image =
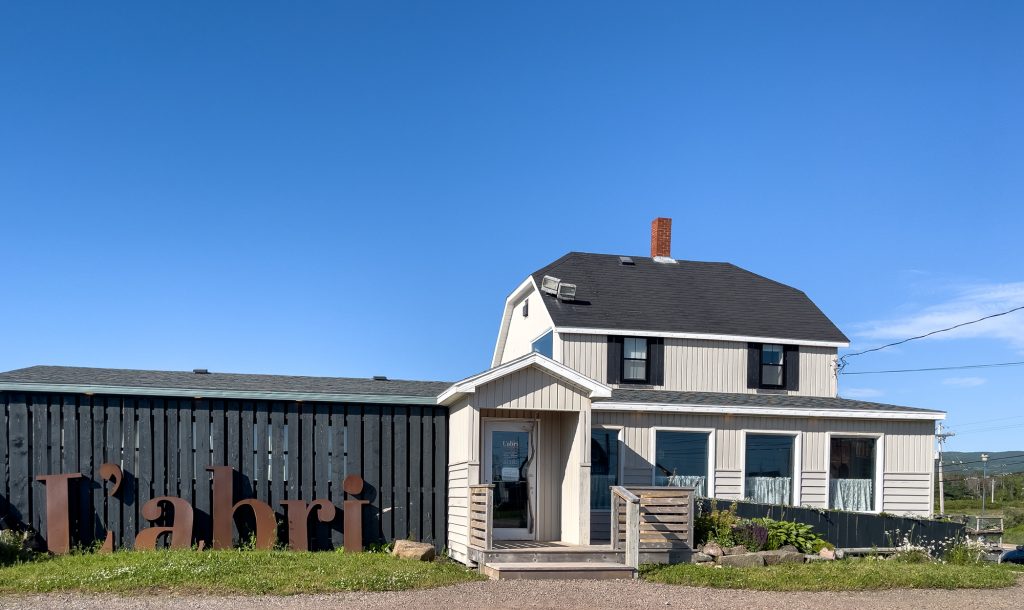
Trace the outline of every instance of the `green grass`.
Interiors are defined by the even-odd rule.
[[[1010,544],[1024,545],[1024,525],[1006,529],[1004,533],[1004,542]]]
[[[34,561],[0,569],[0,593],[25,593],[67,591],[99,593],[142,593],[175,592],[254,595],[259,594],[283,595],[343,591],[378,591],[423,588],[449,585],[480,579],[478,575],[451,561],[421,562],[394,558],[384,553],[347,554],[342,552],[237,551],[171,551],[141,552],[125,551],[109,554],[84,553]]]
[[[1020,572],[1019,567],[992,565],[962,566],[935,563],[913,564],[874,560],[847,560],[804,564],[787,564],[756,568],[718,568],[702,565],[686,564],[642,567],[641,574],[646,580],[668,584],[702,587],[775,591],[849,591],[899,589],[921,589],[1000,588],[1014,585]]]
[[[945,509],[947,514],[963,514],[976,515],[981,513],[981,499],[963,499],[953,500],[947,499],[945,502]],[[995,516],[1000,516],[1004,508],[1024,508],[1024,502],[1018,501],[1004,502],[986,502],[986,515]],[[936,500],[935,507],[935,511],[938,512],[938,503]]]

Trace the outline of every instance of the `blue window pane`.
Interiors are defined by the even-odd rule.
[[[617,430],[592,429],[591,458],[591,508],[595,510],[605,510],[610,509],[610,487],[618,484],[620,446]]]
[[[553,358],[553,331],[550,331],[532,343],[532,352],[537,352],[549,358]]]

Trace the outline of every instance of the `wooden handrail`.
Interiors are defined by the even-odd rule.
[[[611,486],[611,537],[613,548],[624,552],[625,565],[635,568],[639,567],[641,548],[669,549],[674,548],[691,548],[693,543],[694,488],[687,488],[647,486],[626,488],[622,486]]]
[[[493,528],[492,524],[494,484],[478,484],[469,486],[468,509],[468,532],[469,546],[486,550],[491,550],[493,543]]]

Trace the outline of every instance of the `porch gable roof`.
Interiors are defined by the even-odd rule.
[[[464,396],[475,392],[478,387],[510,375],[530,367],[535,367],[552,376],[584,390],[586,396],[591,399],[608,398],[612,397],[612,389],[608,386],[592,379],[568,367],[538,353],[533,352],[455,383],[438,396],[437,403],[441,405],[450,406]]]

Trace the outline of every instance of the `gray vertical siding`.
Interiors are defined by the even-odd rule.
[[[757,391],[747,387],[747,344],[743,342],[679,339],[664,339],[665,364],[664,384],[654,389],[681,391],[700,391],[730,393],[752,393]],[[834,359],[836,355],[836,348],[800,346],[800,388],[785,394],[828,397],[835,397],[837,393]],[[562,343],[562,363],[578,372],[603,383],[607,381],[607,337],[602,335],[565,334],[560,336]]]

